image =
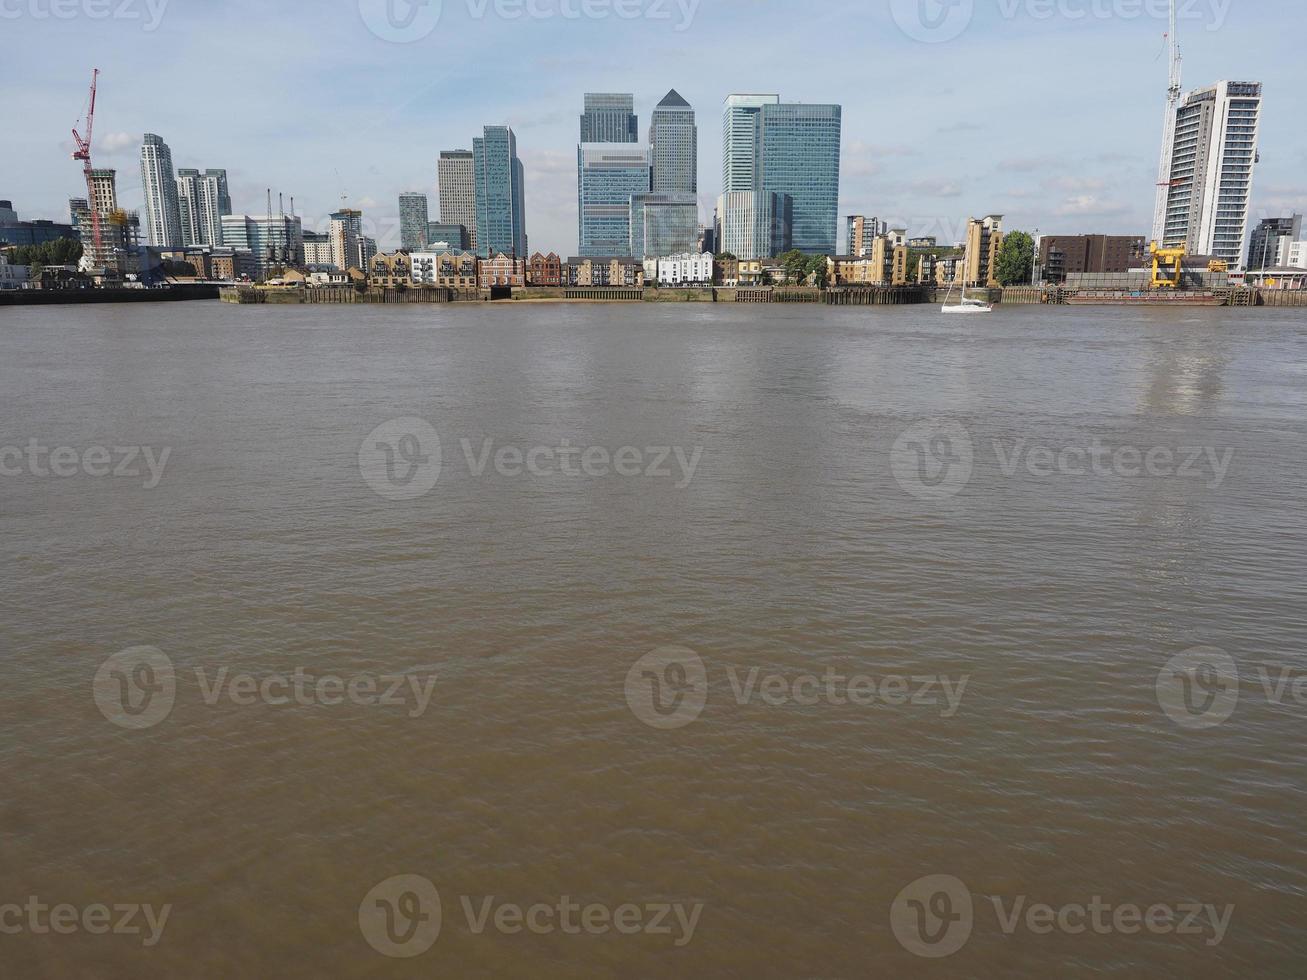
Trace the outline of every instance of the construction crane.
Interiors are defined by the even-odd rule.
[[[1149,247],[1152,261],[1152,275],[1151,288],[1177,290],[1183,287],[1183,262],[1187,254],[1187,247],[1162,248],[1157,241],[1153,241]],[[1164,273],[1163,266],[1167,266],[1169,274]]]
[[[1155,209],[1153,236],[1158,242],[1164,242],[1167,211],[1169,200],[1169,189],[1181,182],[1172,181],[1173,144],[1176,125],[1176,114],[1180,103],[1182,91],[1182,56],[1178,36],[1176,0],[1170,0],[1169,30],[1166,36],[1169,59],[1169,78]]]
[[[84,117],[86,135],[84,139],[79,133],[78,129],[84,122],[80,119],[71,132],[76,146],[71,159],[82,161],[88,197],[87,202],[91,217],[93,247],[92,266],[100,261],[103,255],[100,211],[96,201],[91,154],[99,69],[94,67],[88,102]]]

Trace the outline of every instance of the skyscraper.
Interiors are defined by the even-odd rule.
[[[627,142],[581,143],[578,149],[578,256],[585,257],[625,256],[631,254],[631,217],[632,197],[649,193],[650,181],[649,152],[647,148]]]
[[[185,246],[207,245],[216,247],[224,245],[222,217],[231,214],[232,208],[226,171],[222,169],[208,169],[202,175],[198,169],[178,169],[176,182],[182,243]]]
[[[630,199],[630,239],[629,254],[637,259],[658,258],[697,251],[699,232],[697,196],[691,193],[654,193],[635,194]]]
[[[1209,255],[1228,261],[1233,267],[1242,265],[1253,178],[1256,163],[1262,95],[1261,83],[1224,81],[1188,94],[1176,107],[1173,128],[1168,119],[1169,144],[1163,147],[1163,171],[1158,190],[1157,224],[1153,236],[1165,247],[1186,246],[1190,254]]]
[[[794,225],[789,237],[794,249],[817,254],[833,254],[837,247],[842,109],[837,105],[781,103],[777,95],[731,95],[726,99],[723,116],[723,206],[746,206],[751,212],[747,220],[732,221],[724,212],[719,217],[724,229],[735,229],[739,235],[745,227],[757,227],[757,217],[771,207],[776,215],[791,211]],[[779,202],[733,197],[738,192],[759,192],[790,197],[790,208],[776,207]],[[731,236],[727,236],[725,247],[730,251]]]
[[[331,244],[332,264],[343,272],[353,267],[366,272],[367,266],[363,242],[362,211],[345,208],[330,215],[329,235]]]
[[[471,248],[475,250],[477,246],[476,226],[477,222],[476,187],[473,153],[467,149],[441,151],[438,163],[438,175],[441,223],[463,225],[467,232]]]
[[[634,98],[632,94],[609,93],[585,93],[584,98],[584,111],[580,118],[579,143],[638,143],[638,119],[634,112]]]
[[[793,248],[806,253],[831,255],[837,251],[842,115],[841,106],[816,104],[772,104],[761,107],[761,140],[760,145],[761,191],[789,195],[793,200]]]
[[[760,190],[759,169],[759,150],[762,106],[779,104],[779,95],[730,95],[725,101],[723,116],[723,143],[722,150],[723,172],[722,182],[723,194],[739,191]]]
[[[524,171],[516,150],[515,134],[508,126],[485,126],[482,137],[474,138],[473,159],[476,211],[476,251],[479,256],[488,257],[495,252],[504,252],[525,259],[527,255],[527,236],[525,228]]]
[[[428,201],[426,194],[418,192],[404,192],[399,195],[399,205],[401,248],[410,251],[414,251],[424,247],[427,243]]]
[[[787,195],[760,191],[732,191],[721,196],[718,201],[718,226],[715,235],[718,254],[730,254],[741,260],[750,260],[774,257],[792,249],[793,199]]]
[[[652,191],[656,193],[697,193],[697,128],[693,109],[673,88],[652,112],[649,130],[652,173]]]
[[[142,187],[145,201],[148,242],[156,247],[173,248],[182,246],[181,222],[175,173],[170,148],[158,135],[146,133],[144,137],[141,152]]]

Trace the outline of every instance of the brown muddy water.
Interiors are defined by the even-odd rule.
[[[1299,311],[1003,309],[986,318],[942,317],[936,309],[811,309],[783,306],[234,307],[216,303],[0,311],[0,657],[0,973],[7,977],[1159,977],[1300,977],[1307,973],[1307,506],[1307,328]]]

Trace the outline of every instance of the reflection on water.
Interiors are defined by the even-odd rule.
[[[0,487],[4,659],[0,902],[69,903],[80,917],[68,935],[22,930],[2,937],[6,976],[804,976],[1301,975],[1306,890],[1301,685],[1304,660],[1304,334],[1291,311],[1001,310],[983,324],[946,322],[936,311],[738,307],[250,308],[191,303],[178,308],[20,309],[0,318],[0,447],[68,447],[83,462],[99,447],[171,447],[162,481],[35,471],[10,453]],[[1088,908],[1097,896],[1112,907],[1212,906],[1200,931],[1035,929],[1014,907]],[[147,905],[161,931],[96,935],[79,915],[96,903]],[[647,471],[658,447],[702,453],[688,482]],[[532,450],[595,449],[604,473],[574,472]],[[424,419],[440,438],[411,441],[385,422]],[[414,472],[414,493],[376,490]]]

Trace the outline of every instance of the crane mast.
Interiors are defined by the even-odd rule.
[[[85,121],[86,133],[84,139],[79,133],[77,126],[73,127],[72,134],[76,148],[72,156],[73,159],[82,161],[88,197],[87,201],[92,223],[92,236],[94,251],[91,264],[101,263],[103,254],[101,217],[96,200],[91,153],[99,69],[95,68],[93,72]]]
[[[1169,27],[1167,36],[1169,63],[1169,78],[1158,181],[1152,238],[1160,245],[1164,245],[1166,220],[1172,182],[1171,177],[1174,139],[1176,128],[1176,114],[1181,100],[1182,80],[1182,58],[1178,35],[1176,4],[1174,0],[1170,0]]]

